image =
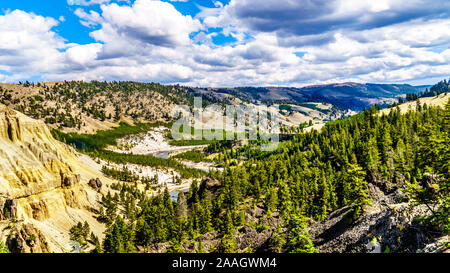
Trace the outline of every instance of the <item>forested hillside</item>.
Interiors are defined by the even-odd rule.
[[[118,124],[118,120],[135,121],[167,121],[171,119],[171,111],[174,104],[191,104],[193,97],[183,89],[176,86],[167,86],[154,83],[124,82],[104,82],[94,81],[90,82],[74,81],[63,81],[65,82],[41,83],[34,83],[6,84],[0,85],[0,102],[31,117],[42,120],[52,127],[71,132],[84,132],[93,133],[99,129],[108,129]]]
[[[319,132],[315,131],[298,134],[293,140],[281,143],[279,149],[273,152],[261,152],[250,145],[239,148],[224,151],[224,157],[228,165],[223,173],[213,173],[201,183],[193,183],[188,193],[179,195],[177,202],[172,202],[167,190],[162,196],[147,197],[131,183],[116,184],[116,188],[121,194],[108,194],[103,200],[106,211],[104,216],[108,226],[105,241],[97,243],[96,251],[113,252],[153,251],[182,252],[248,252],[263,251],[286,252],[318,252],[307,230],[308,224],[326,219],[332,212],[344,207],[349,209],[347,220],[351,224],[364,215],[374,201],[370,199],[369,185],[388,191],[393,188],[405,193],[399,202],[408,202],[413,206],[425,204],[428,214],[418,220],[439,234],[449,234],[450,140],[450,102],[443,108],[417,104],[416,108],[402,115],[396,107],[387,115],[380,115],[376,106],[348,119],[330,122]],[[252,236],[253,243],[248,243],[248,236]],[[398,246],[397,251],[406,251]]]
[[[0,84],[0,102],[33,118],[42,120],[51,127],[67,132],[79,132],[92,134],[99,130],[105,130],[119,125],[119,121],[132,122],[171,121],[171,111],[175,105],[192,105],[194,96],[201,96],[203,100],[203,107],[212,103],[227,104],[239,104],[243,102],[257,104],[261,103],[270,104],[275,103],[296,105],[295,109],[285,115],[288,126],[297,125],[313,119],[322,120],[338,119],[348,109],[360,111],[375,104],[381,104],[388,105],[396,102],[398,96],[408,93],[414,98],[424,88],[404,85],[359,84],[351,83],[323,85],[298,88],[279,87],[201,88],[184,87],[177,85],[163,85],[155,83],[126,82],[101,82],[65,81],[41,83],[20,82],[19,84]],[[314,107],[312,113],[309,105],[327,104],[326,110]],[[432,87],[429,92],[437,92],[441,87]],[[296,116],[292,114],[297,112],[301,114]]]
[[[406,101],[411,101],[419,99],[417,98],[431,97],[450,92],[450,78],[448,81],[445,79],[430,87],[429,90],[427,87],[423,92],[415,93],[408,93],[406,96]],[[402,102],[402,100],[399,101]]]

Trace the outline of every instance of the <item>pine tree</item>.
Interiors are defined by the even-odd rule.
[[[326,217],[328,212],[328,208],[330,207],[331,194],[329,186],[326,180],[326,178],[324,173],[322,170],[321,176],[319,179],[319,185],[318,183],[319,188],[318,190],[319,204],[317,204],[318,207],[316,219],[322,220]]]
[[[380,161],[380,157],[375,137],[370,137],[368,140],[366,147],[363,150],[365,155],[364,157],[364,161],[366,165],[369,170],[377,170]]]
[[[286,245],[288,249],[288,252],[293,253],[319,253],[318,249],[314,248],[314,246],[310,238],[310,234],[306,229],[307,226],[306,219],[296,215],[294,213],[289,220],[287,225],[288,229],[288,236]]]
[[[233,234],[235,230],[232,217],[231,214],[231,212],[227,210],[225,214],[223,223],[222,232],[223,234],[227,234],[231,235]]]
[[[223,236],[217,247],[217,252],[220,253],[236,253],[236,244],[235,237],[231,234],[227,234]]]
[[[269,245],[272,251],[276,253],[280,253],[282,251],[286,244],[285,235],[282,231],[281,226],[277,226],[277,230],[276,231],[272,233],[271,237],[269,239]]]
[[[123,236],[124,228],[124,223],[121,217],[119,216],[115,223],[113,225],[111,233],[107,233],[104,240],[103,247],[104,251],[107,253],[124,253],[125,251],[125,244]]]
[[[408,169],[406,165],[406,159],[405,152],[406,148],[404,143],[402,139],[399,139],[394,153],[394,158],[395,168],[400,171],[400,172],[405,173]]]
[[[182,253],[184,252],[183,247],[182,247],[180,242],[177,240],[173,240],[171,246],[168,248],[166,252],[169,253]]]
[[[206,253],[204,247],[203,243],[200,239],[198,242],[198,249],[197,253]]]
[[[344,204],[349,205],[351,204],[353,209],[353,219],[357,219],[363,212],[366,205],[370,204],[370,200],[367,193],[367,183],[365,180],[366,173],[364,172],[362,168],[356,165],[349,165],[346,171],[344,181]]]
[[[176,205],[177,211],[177,216],[180,222],[184,221],[187,217],[187,201],[183,192],[181,192],[178,194],[177,203],[177,207]]]
[[[292,198],[289,187],[287,183],[288,182],[280,182],[280,186],[279,195],[277,199],[280,200],[279,209],[281,216],[284,217],[288,216],[293,210],[294,206],[293,208]],[[274,201],[270,201],[275,204],[276,202]]]
[[[392,159],[391,154],[392,156],[392,149],[391,144],[392,146],[392,140],[389,131],[389,127],[388,129],[385,125],[382,130],[381,140],[379,145],[380,147],[381,163],[382,161],[383,166],[387,168],[384,174],[385,176],[389,177],[392,172],[393,168]]]
[[[270,216],[272,212],[273,212],[276,210],[278,203],[278,199],[277,194],[274,188],[269,188],[266,195],[265,202],[265,210],[268,214]]]

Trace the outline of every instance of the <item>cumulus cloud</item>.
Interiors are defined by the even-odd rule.
[[[112,2],[112,0],[67,0],[68,5],[72,5],[87,6],[93,5],[104,4]],[[117,0],[120,2],[125,2],[130,3],[130,0]]]
[[[60,50],[67,47],[63,39],[54,33],[51,29],[59,24],[57,20],[48,17],[44,17],[24,12],[19,10],[15,10],[0,17],[0,70],[6,71],[12,74],[5,79],[14,79],[23,76],[37,75],[45,72],[62,65],[60,61],[62,57]]]
[[[201,28],[201,23],[190,16],[184,16],[179,12],[169,3],[159,1],[141,0],[136,0],[132,6],[120,6],[114,3],[110,5],[102,5],[102,16],[101,29],[92,33],[91,36],[98,40],[107,42],[112,40],[123,39],[129,41],[156,45],[159,46],[169,46],[186,45],[191,42],[189,34]],[[82,18],[94,23],[99,22],[98,14],[89,15],[79,12]]]
[[[309,36],[306,42],[315,40],[316,44],[329,41],[324,35],[332,36],[338,31],[359,31],[368,30],[419,19],[428,20],[432,18],[450,18],[450,2],[446,1],[442,2],[431,0],[413,0],[409,1],[393,0],[367,1],[341,0],[288,1],[270,0],[258,1],[257,5],[252,0],[231,0],[229,4],[223,8],[215,9],[216,14],[210,9],[204,9],[202,16],[207,24],[213,24],[243,26],[251,30],[259,32],[275,32],[280,39],[288,39],[293,36]],[[296,45],[302,45],[302,39],[296,39]],[[314,40],[314,35],[322,36]]]
[[[286,1],[269,0],[259,1],[257,5],[251,0],[232,0],[225,7],[205,8],[196,16],[208,27],[221,27],[252,35],[264,33],[276,36],[278,51],[293,52],[306,52],[299,65],[288,67],[282,66],[281,70],[295,70],[298,74],[290,79],[291,83],[353,80],[366,81],[408,81],[417,77],[417,71],[421,71],[426,75],[447,77],[450,72],[446,70],[447,55],[443,52],[430,52],[429,47],[449,47],[450,2],[439,2],[428,0],[415,0],[406,2],[395,0],[369,1],[352,1],[348,0]],[[256,48],[248,57],[257,56],[260,51]],[[262,59],[267,58],[271,53],[264,52]],[[417,67],[428,67],[428,69],[417,69]]]
[[[70,48],[66,51],[66,56],[69,62],[83,66],[89,65],[93,65],[94,63],[97,59],[99,53],[102,49],[102,45],[100,44],[89,44],[87,45],[77,45]]]
[[[80,19],[81,24],[87,27],[91,27],[95,26],[99,24],[103,21],[102,18],[99,13],[93,10],[86,12],[81,8],[77,8],[74,13],[78,16],[81,20]]]

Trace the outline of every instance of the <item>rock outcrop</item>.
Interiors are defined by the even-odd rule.
[[[100,236],[104,228],[103,224],[97,222],[92,212],[94,208],[98,208],[100,196],[98,192],[102,185],[100,179],[111,182],[98,171],[89,166],[79,159],[75,150],[68,146],[54,139],[44,122],[32,119],[0,104],[0,240],[7,241],[11,250],[15,252],[65,252],[71,250],[69,243],[69,228],[79,221],[88,221],[92,229]],[[88,181],[94,177],[95,183],[95,190],[88,186]],[[28,240],[30,236],[37,240]]]
[[[211,178],[205,178],[207,179],[203,180],[199,187],[199,194],[202,195],[206,190],[206,192],[210,197],[212,199],[216,196],[218,188],[219,190],[221,186],[220,180],[219,182],[218,180]]]
[[[399,189],[403,184],[398,182],[404,181],[402,177],[394,184],[380,185],[382,181],[375,179],[368,184],[369,194],[373,202],[372,206],[367,208],[367,211],[354,222],[351,221],[351,207],[345,207],[335,211],[322,221],[311,224],[308,229],[315,246],[323,253],[365,253],[388,252],[406,252],[410,253],[421,252],[429,244],[433,245],[434,240],[432,227],[426,226],[415,220],[419,217],[425,217],[431,214],[425,205],[415,207],[411,207],[408,203],[408,197],[403,191]],[[429,179],[425,177],[424,180]]]
[[[50,249],[46,239],[42,232],[31,224],[24,224],[23,226],[14,229],[10,234],[7,239],[7,245],[11,253],[45,253],[50,252]]]
[[[75,158],[75,152],[69,147],[55,140],[46,125],[41,121],[34,120],[24,115],[4,107],[0,108],[0,195],[18,198],[38,194],[58,187],[65,186],[69,183],[77,182],[77,175],[69,162]]]
[[[0,205],[0,208],[2,208],[2,218],[7,219],[13,219],[17,217],[17,200],[15,199],[9,199],[4,202],[4,203]]]
[[[237,252],[243,252],[249,250],[256,252],[273,252],[269,244],[269,240],[273,234],[277,231],[277,227],[283,225],[282,219],[279,217],[279,213],[277,212],[272,213],[271,217],[266,217],[263,212],[264,212],[263,208],[256,206],[257,207],[247,209],[244,211],[245,221],[247,224],[236,230],[234,234]],[[219,246],[221,239],[221,235],[217,232],[212,232],[202,235],[193,240],[184,243],[181,247],[185,253],[198,253],[198,242],[201,241],[206,252],[214,251]],[[166,253],[172,245],[171,241],[150,245],[148,249],[140,251],[154,253]],[[211,185],[218,183],[213,180],[206,180],[205,183]],[[254,226],[258,223],[266,228],[259,230]],[[253,222],[253,225],[248,225]]]
[[[95,190],[101,190],[102,186],[102,183],[100,179],[98,178],[94,179],[89,180],[89,181],[88,185],[94,189]]]

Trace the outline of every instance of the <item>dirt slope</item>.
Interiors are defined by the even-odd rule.
[[[79,221],[87,221],[90,225],[91,229],[97,236],[102,237],[104,226],[95,219],[93,211],[99,208],[100,193],[87,185],[89,180],[98,178],[102,181],[103,189],[114,181],[106,178],[100,173],[82,162],[72,148],[55,140],[44,122],[32,119],[0,104],[0,240],[9,242],[15,251],[24,252],[67,252],[71,250],[69,243],[69,229]]]

